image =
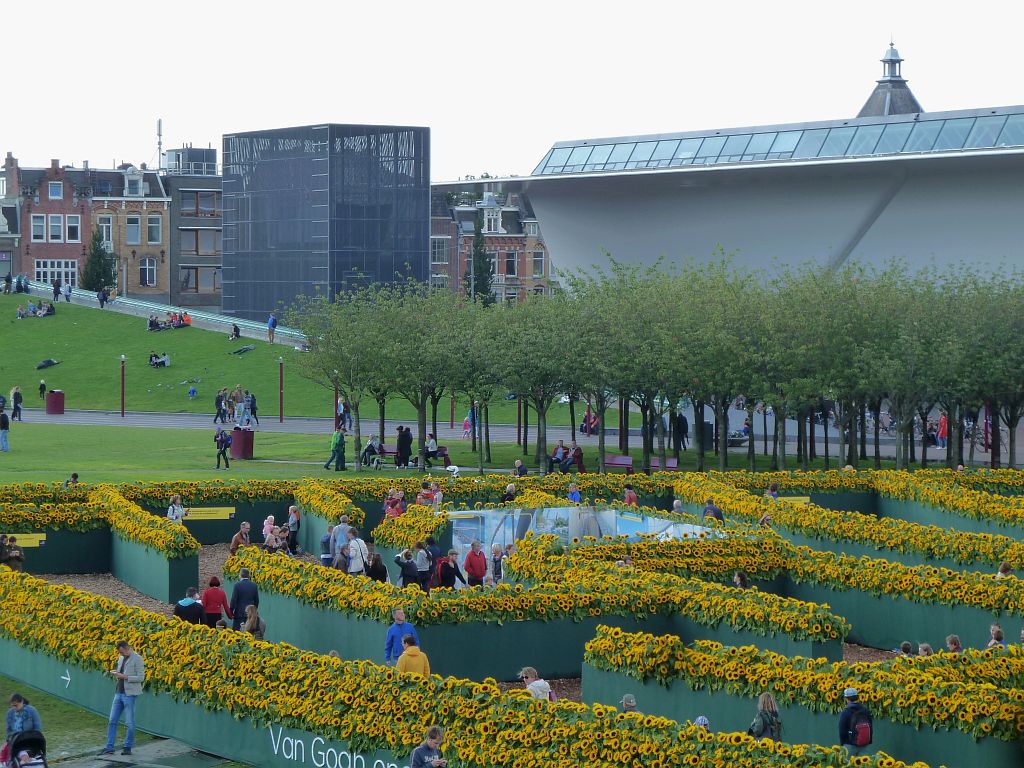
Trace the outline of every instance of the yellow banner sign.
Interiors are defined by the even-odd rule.
[[[12,536],[16,538],[16,544],[23,548],[34,548],[44,546],[46,541],[46,534],[42,533],[9,533],[1,530],[0,533],[6,534],[9,538]]]
[[[188,514],[187,519],[192,521],[197,520],[227,520],[233,518],[236,510],[234,506],[228,507],[194,507],[188,508]]]
[[[780,500],[784,500],[792,503],[806,506],[810,504],[810,496],[788,496],[786,497],[780,497]]]

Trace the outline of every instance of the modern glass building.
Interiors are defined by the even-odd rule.
[[[430,203],[429,128],[326,124],[224,135],[223,144],[223,312],[248,319],[264,320],[270,311],[291,305],[298,295],[329,295],[368,283],[413,279],[426,281],[429,269]]]

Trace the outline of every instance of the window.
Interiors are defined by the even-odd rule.
[[[220,193],[213,191],[204,191],[189,190],[181,192],[181,214],[188,216],[214,217],[221,215]]]
[[[505,253],[505,274],[508,276],[517,276],[517,267],[518,257],[516,252],[513,251]]]
[[[48,217],[48,238],[49,242],[63,242],[63,216],[59,214],[50,214]]]
[[[67,215],[65,220],[66,228],[66,235],[65,240],[69,243],[81,243],[81,219],[80,215]]]
[[[536,222],[525,222],[525,231],[527,236],[532,237],[537,237],[539,234],[539,224]]]
[[[488,251],[486,255],[489,261],[491,269],[491,275],[498,275],[498,257],[497,252],[492,252]]]
[[[500,230],[500,211],[496,209],[489,209],[485,211],[484,233],[498,233]]]
[[[179,267],[179,291],[186,293],[216,293],[221,291],[221,267],[203,266],[184,266]]]
[[[445,273],[432,273],[430,277],[430,283],[431,287],[444,289],[448,287],[448,275]]]
[[[147,257],[140,260],[140,271],[139,284],[143,287],[155,287],[157,283],[156,278],[157,263],[155,258]]]
[[[188,255],[221,255],[221,231],[213,229],[182,229],[181,234],[181,253]]]
[[[147,244],[160,244],[162,237],[162,216],[147,216]]]
[[[445,237],[431,237],[431,264],[447,265],[449,263],[448,250],[449,238]]]
[[[32,242],[46,242],[46,216],[42,214],[32,214],[31,221],[32,230],[31,237]]]
[[[0,176],[0,198],[6,197],[6,176]]]
[[[534,251],[532,254],[532,273],[534,278],[543,278],[545,274],[545,253],[542,251]]]
[[[52,182],[48,182],[48,198],[51,200],[63,200],[63,182]]]
[[[126,244],[131,245],[137,245],[141,244],[141,216],[126,216]]]
[[[76,287],[78,274],[78,260],[35,260],[34,281],[51,284],[58,277],[63,283]]]
[[[141,179],[128,179],[126,186],[126,196],[141,196],[141,186],[142,184]]]
[[[112,252],[112,215],[101,215],[97,217],[97,224],[98,228],[101,233],[104,247],[107,252]]]

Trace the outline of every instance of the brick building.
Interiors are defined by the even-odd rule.
[[[526,198],[515,194],[499,195],[487,192],[478,201],[467,195],[446,195],[435,190],[432,197],[430,266],[430,283],[436,287],[446,287],[463,294],[469,268],[477,219],[481,222],[486,248],[492,263],[492,292],[500,301],[521,301],[530,293],[548,294],[557,287],[557,282],[551,278],[549,255],[537,220]]]

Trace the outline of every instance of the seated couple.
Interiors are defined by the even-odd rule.
[[[152,350],[149,357],[149,365],[154,368],[163,367],[169,367],[170,363],[169,357],[167,353],[163,353],[162,355],[158,355]]]
[[[559,440],[551,455],[548,459],[548,473],[554,472],[556,465],[562,473],[568,473],[574,465],[579,472],[584,472],[583,454],[582,450],[575,441],[571,441],[571,446],[567,448],[564,444],[564,440]]]

